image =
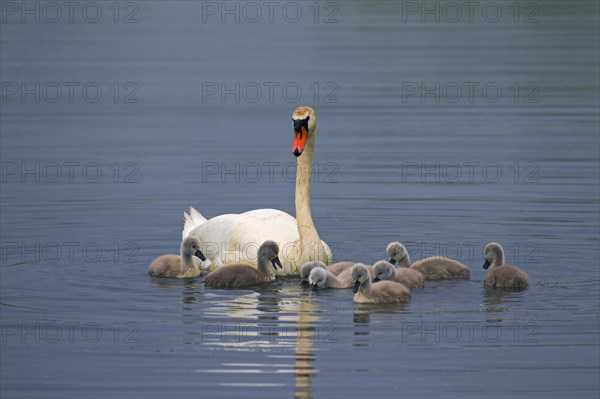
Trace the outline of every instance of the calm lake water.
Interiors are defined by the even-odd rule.
[[[397,398],[597,398],[600,392],[599,197],[599,7],[596,1],[479,2],[473,10],[459,2],[356,1],[255,3],[174,1],[83,2],[71,9],[60,2],[2,2],[0,34],[2,79],[1,122],[1,391],[2,398],[204,397],[209,398]],[[471,281],[430,282],[405,306],[357,306],[349,290],[305,292],[292,277],[257,290],[207,290],[202,281],[151,280],[145,273],[153,257],[179,251],[183,211],[193,205],[208,217],[266,207],[295,213],[291,111],[307,103],[319,113],[312,213],[321,236],[335,250],[335,260],[377,261],[390,241],[404,241],[413,260],[437,254],[458,258],[471,268]],[[503,243],[508,260],[530,274],[530,289],[515,293],[483,289],[482,249],[490,240]]]

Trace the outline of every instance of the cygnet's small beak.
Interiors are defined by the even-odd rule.
[[[489,267],[491,263],[490,262],[486,257],[486,259],[484,265],[483,264],[483,269],[487,270]]]
[[[193,254],[197,257],[202,261],[206,261],[206,258],[203,253],[199,250],[198,250]]]
[[[309,290],[312,291],[317,291],[318,287],[317,288],[317,284],[313,284],[315,283],[311,284],[310,285]]]
[[[390,264],[395,265],[397,261],[395,260],[397,259],[391,258],[389,261],[389,263],[392,263]]]
[[[279,266],[279,268],[283,269],[283,267],[278,257],[275,258],[271,260],[271,262],[273,267],[277,272],[277,266]]]
[[[355,293],[357,293],[361,285],[360,281],[356,280],[358,281],[355,281],[352,292]]]
[[[378,278],[377,276],[373,278],[373,282],[379,282],[380,281],[379,276]]]
[[[309,285],[309,284],[308,280],[304,279],[301,282],[301,286],[308,287]]]

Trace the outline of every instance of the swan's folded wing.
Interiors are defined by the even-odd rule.
[[[193,230],[207,221],[207,219],[199,212],[194,208],[190,207],[189,213],[184,212],[184,227],[182,233],[182,239],[185,239]]]

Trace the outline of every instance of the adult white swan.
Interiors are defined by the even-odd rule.
[[[262,243],[269,240],[274,241],[280,245],[280,259],[284,268],[278,272],[287,275],[299,275],[299,269],[305,262],[317,260],[329,264],[332,258],[331,250],[326,243],[320,239],[312,218],[310,204],[310,187],[311,169],[316,138],[316,115],[313,109],[306,106],[295,108],[292,118],[294,125],[294,140],[291,151],[297,158],[297,167],[295,196],[296,218],[282,211],[273,209],[258,209],[239,214],[224,214],[208,220],[192,207],[184,216],[185,223],[182,235],[183,240],[190,234],[199,238],[202,244],[202,252],[210,262],[210,268],[235,263],[246,263],[256,268],[256,253]]]

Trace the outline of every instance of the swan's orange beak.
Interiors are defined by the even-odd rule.
[[[300,120],[293,119],[294,125],[294,141],[292,146],[292,150],[293,154],[297,157],[301,155],[304,150],[306,144],[308,133],[308,124],[309,116],[307,118]]]
[[[301,126],[300,131],[295,131],[294,134],[294,141],[292,146],[292,150],[293,154],[297,157],[301,155],[304,150],[308,134],[304,127],[305,126]]]

